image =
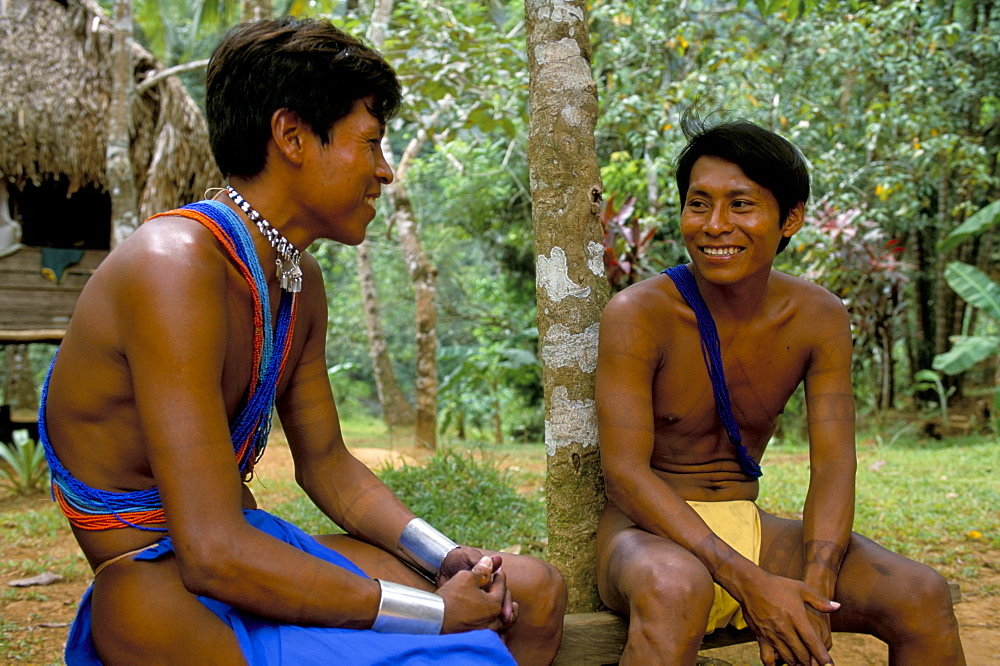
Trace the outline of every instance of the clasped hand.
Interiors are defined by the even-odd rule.
[[[437,594],[445,599],[445,614],[442,633],[454,633],[486,628],[500,632],[511,626],[516,619],[519,608],[506,586],[506,574],[502,568],[502,557],[498,555],[488,556],[473,548],[461,547],[450,552],[443,562],[437,580]]]
[[[832,645],[830,630],[829,614],[840,608],[840,604],[820,595],[803,582],[770,574],[763,574],[758,583],[750,586],[743,598],[742,605],[745,619],[757,638],[762,662],[768,666],[778,663],[778,658],[788,665],[823,666],[833,663],[828,650]]]

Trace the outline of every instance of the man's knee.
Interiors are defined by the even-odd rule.
[[[946,580],[936,571],[930,567],[897,555],[893,555],[853,571],[850,581],[841,576],[845,585],[842,597],[847,613],[843,619],[848,623],[834,629],[870,633],[887,642],[917,642],[929,632],[941,632],[944,627],[955,624],[950,589]],[[841,591],[838,582],[838,597]]]
[[[893,589],[897,591],[892,610],[901,629],[919,633],[930,627],[940,627],[940,623],[953,615],[953,608],[950,589],[946,580],[935,570],[928,566],[919,563],[911,562],[907,569],[904,580],[898,585],[894,585]]]
[[[517,581],[508,580],[516,585],[516,589],[512,589],[516,599],[522,606],[522,610],[528,612],[539,622],[546,623],[561,624],[567,601],[567,594],[565,582],[561,573],[552,565],[534,558],[524,557],[516,560]]]
[[[630,611],[634,619],[649,621],[669,616],[674,621],[684,618],[703,626],[714,599],[714,581],[705,567],[698,561],[688,557],[676,557],[671,555],[664,557],[643,558],[641,564],[632,567],[628,586]]]

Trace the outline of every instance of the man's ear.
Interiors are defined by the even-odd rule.
[[[311,133],[311,128],[296,112],[283,108],[275,111],[271,118],[271,140],[279,155],[293,164],[298,165],[302,163],[306,133]]]
[[[790,209],[781,230],[783,236],[789,238],[801,229],[804,223],[804,202],[798,202],[795,206]]]

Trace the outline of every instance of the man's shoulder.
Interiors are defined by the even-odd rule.
[[[631,285],[614,295],[609,302],[609,308],[625,311],[636,312],[669,310],[672,304],[677,304],[680,300],[679,293],[671,280],[666,275],[658,274]]]
[[[130,291],[147,284],[158,291],[168,284],[177,282],[188,276],[199,281],[213,283],[220,279],[226,269],[227,260],[221,244],[211,231],[195,220],[178,216],[167,215],[148,219],[113,249],[98,269],[106,285],[118,284],[129,286]]]
[[[824,311],[845,309],[843,301],[837,296],[821,285],[806,279],[774,270],[772,276],[783,297],[808,310],[816,310]]]
[[[601,320],[601,341],[613,341],[616,347],[629,349],[632,355],[642,355],[639,351],[645,349],[650,358],[657,357],[670,347],[680,326],[693,325],[694,315],[678,292],[670,278],[664,275],[657,275],[630,286],[614,295],[605,308]]]

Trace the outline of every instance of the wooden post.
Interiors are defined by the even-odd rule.
[[[17,423],[36,423],[39,406],[39,397],[34,383],[34,379],[29,357],[29,344],[11,344],[6,346],[5,355],[6,376],[3,391],[4,403],[9,405],[11,421]]]

